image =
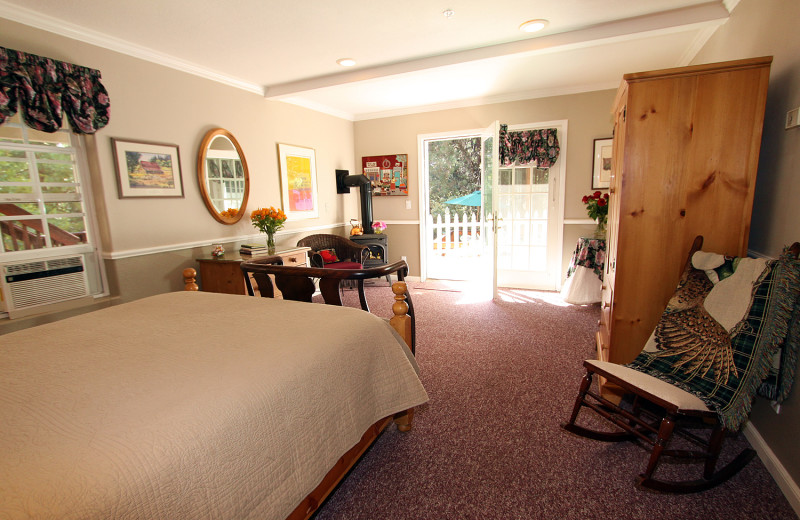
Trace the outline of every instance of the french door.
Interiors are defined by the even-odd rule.
[[[461,269],[468,264],[464,258],[453,256],[451,248],[460,247],[462,254],[466,247],[455,243],[461,233],[450,231],[445,233],[454,243],[442,249],[441,238],[432,232],[433,222],[429,221],[430,191],[428,148],[431,142],[446,137],[433,135],[419,136],[423,188],[421,192],[421,274],[423,278],[465,279],[460,274],[467,273],[470,279],[480,283],[486,296],[497,296],[499,287],[526,288],[545,290],[557,290],[560,280],[563,225],[564,158],[566,154],[566,121],[560,121],[511,127],[510,131],[556,128],[559,136],[562,156],[552,167],[544,169],[528,164],[499,166],[499,122],[495,121],[485,129],[464,135],[469,137],[479,135],[481,140],[481,183],[479,212],[480,238],[474,245],[480,245],[478,268],[473,268],[474,257],[469,258],[469,269]],[[465,232],[471,239],[475,238],[475,233]],[[448,134],[447,139],[457,138]]]
[[[556,290],[560,282],[561,257],[563,238],[563,212],[562,208],[563,178],[562,172],[563,158],[549,168],[539,168],[533,164],[499,166],[498,133],[499,124],[495,122],[484,131],[484,221],[491,232],[486,234],[487,257],[491,262],[493,296],[497,296],[497,287],[525,288],[543,290]],[[530,130],[541,128],[556,128],[561,138],[562,158],[566,148],[566,122],[526,125],[520,128],[512,127],[509,131]]]

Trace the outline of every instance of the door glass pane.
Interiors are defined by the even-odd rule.
[[[499,176],[498,183],[499,185],[508,186],[512,185],[512,171],[509,169],[499,169]]]
[[[532,247],[529,249],[530,257],[529,265],[528,269],[534,271],[542,271],[546,270],[547,266],[547,250],[546,245],[539,247]]]
[[[529,249],[527,245],[523,246],[516,245],[510,249],[513,255],[510,268],[514,270],[523,271],[528,269],[529,261]]]
[[[514,208],[514,212],[513,217],[515,220],[522,219],[529,219],[531,210],[530,201],[530,195],[526,194],[513,194]]]
[[[546,246],[547,242],[547,220],[543,219],[542,220],[532,221],[530,228],[531,235],[530,236],[530,244],[533,246]]]
[[[526,186],[530,184],[530,168],[515,168],[514,171],[515,178],[514,179],[514,184],[520,186]]]
[[[530,222],[526,220],[515,220],[512,227],[513,229],[513,244],[516,246],[527,246],[530,241]]]
[[[531,195],[532,213],[531,218],[536,220],[541,219],[547,219],[548,211],[548,193],[535,193]]]
[[[512,213],[513,209],[513,201],[511,196],[507,194],[499,194],[497,198],[498,207],[497,209],[498,213],[503,219],[507,218],[511,218]]]

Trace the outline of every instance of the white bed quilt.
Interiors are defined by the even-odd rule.
[[[380,318],[357,309],[222,294],[181,292],[156,296],[0,337],[0,518],[241,518],[284,519],[313,488],[340,456],[357,443],[366,428],[383,417],[423,403],[429,399],[417,375],[417,366],[394,331]]]

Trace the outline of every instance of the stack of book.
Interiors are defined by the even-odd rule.
[[[269,253],[266,244],[241,244],[239,252],[242,255],[254,256],[269,255]]]

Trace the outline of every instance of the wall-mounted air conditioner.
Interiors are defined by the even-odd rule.
[[[90,299],[89,287],[82,254],[46,259],[4,263],[0,264],[0,282],[9,318],[14,318],[45,311],[44,306],[63,303],[83,298]]]

